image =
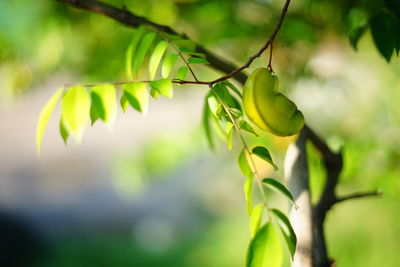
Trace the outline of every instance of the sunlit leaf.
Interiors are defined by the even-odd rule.
[[[159,92],[153,88],[152,87],[150,91],[150,95],[151,95],[153,99],[157,100],[159,96]]]
[[[220,103],[218,101],[215,96],[212,95],[208,97],[207,100],[210,110],[215,117],[217,118],[221,117],[218,114],[219,109],[222,109],[222,107]]]
[[[173,92],[172,81],[168,79],[160,79],[162,80],[153,81],[149,83],[150,87],[156,90],[162,95],[166,97],[171,98],[173,97]]]
[[[264,183],[269,187],[281,193],[285,196],[294,204],[295,202],[293,197],[289,190],[282,184],[276,180],[271,178],[265,178],[261,181]]]
[[[188,59],[188,62],[191,64],[209,64],[209,62],[204,58],[196,57],[192,57]]]
[[[156,36],[156,33],[152,32],[150,32],[144,36],[139,45],[137,51],[133,56],[133,69],[135,73],[139,73],[138,72],[146,54],[150,47],[152,43]]]
[[[186,53],[185,54],[197,57],[205,58],[206,57],[205,54],[197,52],[194,52],[189,50],[185,48],[181,48],[179,49],[182,53]]]
[[[247,213],[248,211],[249,216],[251,216],[253,209],[252,200],[253,182],[253,176],[251,175],[247,177],[244,183],[244,191],[246,203]]]
[[[227,140],[229,150],[230,149],[232,149],[232,135],[233,125],[232,123],[228,121],[225,126],[225,130],[227,135]]]
[[[150,79],[154,79],[155,76],[160,62],[165,52],[168,47],[168,43],[165,41],[160,41],[154,50],[151,57],[149,61],[149,71]]]
[[[241,113],[241,107],[237,99],[231,95],[231,94],[227,88],[225,83],[219,83],[215,85],[214,86],[214,90],[216,91],[211,93],[214,95],[216,93],[219,97],[226,105],[232,109],[236,109],[240,111],[240,115]]]
[[[242,95],[239,89],[231,83],[226,81],[225,81],[221,83],[223,84],[223,85],[229,88],[238,95],[238,97],[242,98]]]
[[[49,119],[62,93],[63,89],[63,88],[59,89],[55,93],[48,101],[41,111],[39,117],[37,127],[37,134],[36,138],[37,146],[37,152],[39,156],[40,154],[41,146],[43,135],[47,125]]]
[[[60,120],[60,124],[59,131],[60,129],[60,134],[63,140],[65,145],[67,145],[68,137],[69,137],[69,133],[66,127],[65,128],[65,124],[62,117]]]
[[[146,115],[148,110],[149,97],[147,91],[146,84],[142,82],[137,82],[133,83],[123,84],[123,90],[126,98],[131,106],[138,111],[144,113],[142,114]]]
[[[242,120],[239,123],[239,125],[240,129],[241,129],[250,133],[255,134],[253,135],[258,136],[253,127],[248,123],[246,122],[248,121]]]
[[[86,88],[79,86],[73,86],[65,93],[62,99],[62,117],[66,128],[74,137],[79,144],[80,142],[86,125],[90,117],[90,107],[91,101],[90,96]]]
[[[259,230],[262,218],[263,208],[264,210],[264,205],[262,204],[257,204],[253,209],[251,213],[249,225],[252,238],[253,238],[258,230]]]
[[[126,73],[129,79],[132,80],[133,78],[132,67],[132,63],[133,55],[135,52],[138,44],[142,36],[145,31],[145,27],[143,26],[139,26],[134,32],[134,34],[131,42],[126,52]]]
[[[92,102],[91,106],[91,110],[90,115],[91,113],[92,125],[98,117],[110,126],[114,123],[115,117],[117,109],[116,98],[116,89],[114,85],[110,84],[102,84],[104,85],[99,85],[92,88],[91,95]]]
[[[202,119],[202,123],[205,133],[208,143],[211,149],[215,149],[214,142],[211,128],[210,121],[210,111],[208,106],[207,97],[205,101],[204,100],[203,114]]]
[[[272,209],[272,211],[276,216],[278,219],[280,229],[283,235],[291,255],[292,260],[296,250],[297,238],[295,233],[291,225],[289,220],[284,213],[276,209]]]
[[[128,109],[129,103],[126,97],[125,93],[123,93],[120,99],[120,104],[123,111],[124,112],[126,112],[127,107]]]
[[[176,75],[176,79],[181,80],[185,80],[187,74],[189,70],[190,69],[186,66],[183,66],[179,68]]]
[[[251,241],[248,250],[247,254],[246,267],[280,267],[282,263],[282,251],[280,243],[279,235],[272,223],[269,222],[259,229],[255,236]]]
[[[244,148],[239,155],[238,160],[238,164],[240,168],[240,169],[244,176],[248,176],[252,175],[252,171],[247,159]]]
[[[278,170],[278,168],[274,163],[270,154],[270,153],[267,148],[259,146],[253,148],[252,153],[256,155],[269,163],[274,167],[274,170]]]
[[[179,56],[178,54],[169,54],[165,59],[163,63],[161,71],[162,73],[162,77],[167,79],[176,61]]]

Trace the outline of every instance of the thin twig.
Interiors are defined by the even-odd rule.
[[[380,196],[383,194],[382,190],[376,190],[378,191],[365,192],[361,192],[355,193],[348,195],[336,198],[335,204],[345,201],[353,199],[368,197],[375,196]]]

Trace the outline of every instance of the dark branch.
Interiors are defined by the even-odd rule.
[[[335,204],[341,202],[348,200],[360,198],[375,196],[380,196],[384,193],[380,190],[376,190],[378,191],[364,192],[354,193],[346,196],[338,197],[335,202]]]

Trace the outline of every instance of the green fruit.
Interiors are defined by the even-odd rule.
[[[246,114],[253,123],[261,129],[272,133],[279,136],[290,136],[299,132],[304,127],[304,115],[298,110],[296,105],[284,95],[278,92],[279,82],[278,78],[270,73],[266,68],[258,68],[248,78],[244,86],[243,95],[243,103]]]

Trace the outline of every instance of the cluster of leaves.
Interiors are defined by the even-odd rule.
[[[351,25],[352,29],[349,36],[350,42],[354,49],[357,49],[357,44],[360,38],[366,31],[369,28],[376,47],[382,56],[389,62],[395,52],[398,57],[400,50],[400,2],[397,0],[384,0],[380,5],[378,1],[370,5],[364,6],[354,9],[352,13],[350,13]]]

